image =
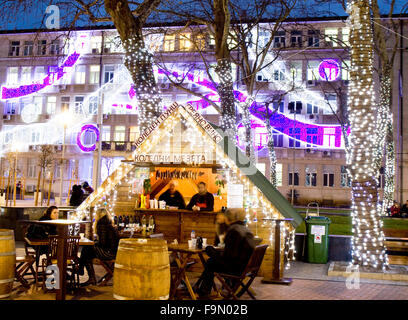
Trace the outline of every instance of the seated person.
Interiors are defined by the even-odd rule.
[[[402,207],[400,213],[401,213],[401,217],[406,218],[408,217],[408,200],[406,200],[406,202]]]
[[[53,235],[57,235],[57,230],[55,225],[41,224],[31,224],[27,230],[27,234],[26,235],[28,239],[48,239],[48,236]],[[50,206],[40,218],[39,221],[54,220],[58,219],[59,215],[59,211],[58,207],[54,206]],[[47,254],[48,250],[48,246],[46,245],[44,246],[40,246],[39,251],[39,255]]]
[[[206,261],[205,269],[198,281],[198,293],[201,297],[205,297],[209,295],[213,286],[214,278],[214,272],[225,273],[235,275],[240,275],[245,268],[252,254],[255,247],[254,235],[244,226],[245,213],[243,209],[227,209],[224,214],[225,216],[225,222],[228,226],[224,241],[225,245],[224,250],[220,252],[211,246],[206,247],[206,252],[210,258]]]
[[[94,246],[85,246],[83,247],[79,261],[79,274],[84,275],[84,266],[87,270],[89,279],[84,283],[80,284],[83,286],[96,284],[96,279],[92,261],[95,257],[101,260],[111,260],[115,259],[119,243],[119,235],[116,229],[113,225],[113,221],[109,214],[105,208],[101,208],[96,211],[95,218],[94,232],[97,234],[98,238]]]
[[[69,204],[70,202],[70,206],[78,206],[82,203],[83,199],[84,193],[80,185],[73,185],[70,199]]]
[[[228,228],[228,226],[225,222],[225,217],[223,213],[221,213],[216,216],[216,234],[214,244],[214,246],[219,246],[219,244],[223,245],[224,243],[225,235]]]
[[[165,201],[168,206],[176,207],[180,209],[185,209],[185,202],[180,192],[176,190],[174,182],[170,182],[169,187],[170,188],[160,195],[159,200],[160,201]]]
[[[207,190],[206,185],[203,181],[198,184],[198,188],[199,192],[192,197],[187,207],[188,210],[199,211],[213,211],[214,207],[214,196],[210,193]]]
[[[398,202],[394,200],[394,202],[393,207],[392,205],[390,209],[391,217],[400,217],[400,207]]]

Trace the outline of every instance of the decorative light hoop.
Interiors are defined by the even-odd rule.
[[[95,150],[96,148],[96,144],[95,144],[88,146],[83,144],[82,141],[82,137],[83,133],[90,131],[94,132],[96,136],[96,141],[99,141],[99,130],[95,125],[91,124],[87,124],[87,125],[82,126],[81,130],[77,135],[77,144],[80,149],[84,152],[91,152]]]

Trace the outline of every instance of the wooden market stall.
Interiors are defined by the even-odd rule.
[[[180,243],[186,243],[193,229],[197,236],[206,237],[211,245],[215,236],[215,217],[222,207],[237,208],[245,208],[248,224],[256,236],[262,238],[264,243],[270,244],[262,267],[263,273],[272,274],[274,255],[273,247],[275,228],[271,220],[264,221],[263,218],[291,218],[290,223],[282,224],[286,231],[282,233],[281,243],[290,247],[294,240],[294,228],[302,222],[302,218],[264,176],[235,145],[230,139],[222,135],[216,126],[208,122],[190,105],[184,106],[174,103],[146,129],[136,141],[136,148],[132,156],[125,160],[77,209],[79,215],[90,215],[97,207],[105,207],[115,216],[154,217],[156,232],[163,233],[168,242],[176,239]],[[149,200],[157,200],[162,193],[167,190],[170,182],[174,183],[187,204],[197,191],[197,182],[205,182],[208,191],[214,195],[214,211],[208,212],[200,211],[196,212],[169,207],[158,209]],[[286,250],[281,250],[280,258],[283,263]],[[148,208],[151,203],[154,208]],[[292,241],[287,235],[292,235]]]

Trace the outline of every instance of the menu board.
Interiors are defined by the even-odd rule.
[[[229,184],[231,183],[227,184],[227,207],[230,208],[243,208],[243,185],[241,184]]]

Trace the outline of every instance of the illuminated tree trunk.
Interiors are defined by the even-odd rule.
[[[240,110],[242,117],[242,123],[244,127],[244,133],[240,136],[240,140],[244,143],[245,152],[246,156],[250,159],[252,163],[255,163],[255,159],[254,150],[255,146],[253,144],[253,133],[251,125],[251,117],[250,108],[255,99],[251,96],[248,96],[245,102],[240,103]]]
[[[385,215],[388,208],[392,206],[394,198],[395,184],[395,148],[393,134],[393,128],[392,123],[389,122],[387,129],[387,134],[385,142],[385,168],[384,173],[385,183],[384,188],[382,210],[381,214]]]
[[[124,64],[128,70],[133,80],[136,97],[138,101],[139,119],[141,133],[161,112],[161,99],[157,85],[154,77],[153,68],[153,56],[146,48],[142,32],[142,28],[150,12],[159,5],[160,1],[157,0],[145,1],[144,4],[139,6],[139,14],[132,12],[129,7],[128,1],[124,0],[105,0],[105,6],[106,10],[111,17],[122,41],[125,54]]]
[[[276,166],[277,160],[275,151],[274,147],[273,132],[270,122],[269,113],[268,115],[265,122],[267,130],[268,136],[268,144],[267,144],[270,163],[270,181],[272,185],[276,188],[277,187],[276,170]]]
[[[350,147],[347,157],[348,170],[352,179],[352,217],[353,223],[352,260],[354,264],[378,270],[383,268],[386,262],[382,224],[378,202],[376,155],[376,110],[374,100],[373,77],[373,35],[370,23],[369,0],[354,0],[349,3],[348,9],[351,26],[350,42],[351,48],[351,83],[349,87],[349,112],[351,128],[350,141]]]
[[[215,54],[217,60],[217,64],[215,71],[219,79],[219,83],[217,89],[220,98],[221,106],[221,127],[235,142],[236,132],[236,123],[235,100],[233,89],[233,81],[230,52],[228,46],[228,39],[230,28],[230,14],[228,4],[228,0],[213,0],[214,22]]]

